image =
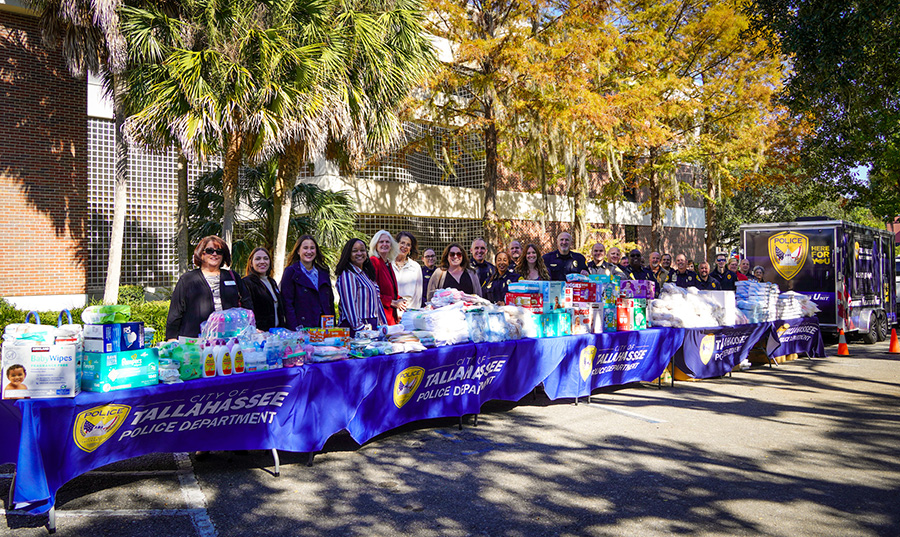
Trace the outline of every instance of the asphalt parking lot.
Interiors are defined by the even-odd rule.
[[[900,356],[887,354],[887,342],[871,346],[852,344],[850,357],[835,357],[836,346],[828,347],[829,358],[796,360],[776,367],[759,367],[720,379],[676,383],[674,388],[636,385],[594,394],[590,404],[549,400],[540,392],[517,403],[486,404],[476,426],[469,416],[460,430],[456,419],[434,420],[400,428],[359,447],[346,435],[336,435],[308,468],[306,454],[281,452],[281,476],[275,477],[270,453],[216,453],[201,462],[187,454],[158,454],[124,461],[74,479],[58,492],[57,535],[175,536],[322,535],[507,536],[620,536],[696,535],[851,536],[900,536]],[[47,517],[31,517],[6,510],[0,535],[23,537],[47,534]],[[5,509],[13,466],[0,466],[0,489]]]

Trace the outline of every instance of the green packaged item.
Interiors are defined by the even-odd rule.
[[[199,378],[202,376],[203,364],[199,347],[195,344],[186,344],[177,346],[172,355],[175,356],[182,362],[179,368],[180,374],[180,378],[185,381]]]
[[[126,323],[130,321],[131,317],[131,307],[128,305],[101,305],[99,306],[88,306],[82,313],[82,321],[86,324],[103,324]]]

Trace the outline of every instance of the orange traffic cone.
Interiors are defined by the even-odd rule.
[[[845,335],[843,330],[839,328],[839,340],[838,351],[837,356],[850,356],[848,347]]]
[[[896,330],[892,328],[891,335],[890,345],[888,353],[891,354],[900,354],[900,340],[899,342]]]

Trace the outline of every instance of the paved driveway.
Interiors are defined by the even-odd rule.
[[[494,403],[486,406],[475,427],[469,417],[460,432],[456,420],[434,420],[399,429],[359,448],[348,436],[334,437],[308,468],[305,454],[281,453],[282,475],[274,478],[271,456],[261,451],[248,454],[217,453],[203,462],[184,455],[159,454],[112,465],[73,480],[59,492],[58,535],[174,536],[319,535],[512,536],[588,536],[727,535],[824,536],[900,535],[900,357],[887,355],[887,343],[873,346],[851,345],[854,356],[794,361],[775,368],[762,367],[717,380],[679,383],[662,389],[637,385],[594,395],[591,404],[547,400],[541,392],[516,404]],[[6,512],[0,535],[25,536],[46,535],[46,519]],[[7,495],[12,467],[0,467],[0,494]]]

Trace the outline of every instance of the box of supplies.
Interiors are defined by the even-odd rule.
[[[36,345],[20,341],[18,342],[3,342],[2,349],[2,392],[2,399],[39,398],[71,398],[81,392],[81,370],[82,351],[80,345],[73,343],[42,345]]]
[[[96,392],[103,392],[154,385],[158,384],[158,374],[159,360],[158,349],[153,348],[130,351],[123,351],[111,353],[84,352],[82,383],[82,390]]]
[[[130,322],[128,323],[100,324],[85,324],[83,329],[84,341],[84,351],[89,352],[109,353],[130,350],[139,350],[144,348],[145,341],[144,322]]]

